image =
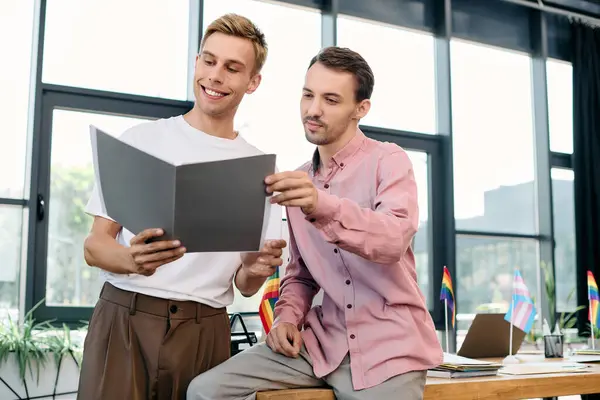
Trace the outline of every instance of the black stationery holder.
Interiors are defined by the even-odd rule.
[[[544,344],[545,358],[563,358],[563,335],[546,335],[542,338],[544,339]]]

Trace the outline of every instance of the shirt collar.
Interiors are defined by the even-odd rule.
[[[332,161],[342,168],[347,164],[351,156],[355,154],[357,150],[361,147],[366,138],[363,132],[359,129],[357,129],[355,136],[341,149],[334,155],[333,154]],[[321,161],[319,152],[317,147],[313,153],[312,162],[311,168],[314,176],[318,172]]]

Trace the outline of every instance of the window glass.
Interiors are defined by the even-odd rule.
[[[553,214],[555,249],[554,247],[556,286],[556,308],[558,312],[573,311],[577,306],[576,279],[576,261],[574,209],[574,174],[572,170],[553,168],[551,171],[553,203]]]
[[[457,40],[451,42],[452,77],[454,176],[454,194],[456,225],[457,230],[530,234],[537,233],[534,161],[534,147],[531,81],[531,58],[527,55]]]
[[[2,124],[0,131],[0,198],[23,198],[26,167],[26,155],[28,128],[29,96],[30,77],[32,54],[32,45],[34,14],[34,2],[19,0],[1,0],[0,5],[0,48],[2,52],[8,59],[2,63],[2,72],[0,76],[0,120]]]
[[[536,240],[489,237],[458,236],[456,242],[456,280],[459,284],[460,291],[457,295],[459,317],[457,314],[458,330],[467,330],[475,314],[488,312],[501,313],[506,313],[510,305],[514,272],[518,268],[531,294],[535,299],[539,299],[538,292],[539,287],[537,278],[539,266],[538,251],[538,244]]]
[[[94,183],[94,171],[89,133],[89,125],[93,125],[112,135],[119,136],[127,129],[147,120],[120,116],[106,115],[79,111],[53,110],[49,211],[46,298],[47,306],[95,306],[103,281],[98,277],[99,269],[90,267],[85,262],[83,251],[83,243],[94,219],[83,211],[89,199]]]
[[[14,321],[18,317],[20,277],[20,270],[22,250],[22,232],[23,208],[19,206],[0,205],[0,259],[2,264],[0,266],[0,322],[5,321],[8,313]]]
[[[337,22],[337,38],[339,46],[347,47],[361,54],[369,64],[375,76],[375,83],[372,99],[372,107],[368,114],[360,123],[365,125],[432,134],[436,133],[434,54],[434,39],[433,35],[340,15]]]
[[[419,287],[424,295],[429,308],[433,310],[433,305],[430,292],[430,260],[432,259],[431,250],[431,224],[428,223],[429,219],[429,174],[428,161],[429,157],[427,153],[416,151],[406,151],[412,163],[418,192],[419,218],[419,229],[413,241],[413,251],[415,255],[416,267]]]
[[[572,64],[556,60],[547,60],[547,75],[548,107],[549,117],[550,149],[555,152],[573,153],[573,89]]]
[[[135,0],[52,0],[47,2],[43,68],[42,80],[48,83],[166,98],[187,99],[188,78],[189,18],[189,1]]]

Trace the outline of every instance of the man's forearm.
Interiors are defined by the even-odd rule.
[[[235,277],[235,282],[236,286],[242,295],[246,297],[250,297],[257,293],[267,278],[261,277],[250,276],[242,265],[238,270],[238,271]]]
[[[92,233],[86,239],[84,245],[84,254],[87,265],[97,267],[109,272],[119,274],[127,274],[132,273],[131,267],[133,260],[127,248],[116,242],[116,240],[107,234]]]

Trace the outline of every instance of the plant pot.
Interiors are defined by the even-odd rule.
[[[56,362],[52,353],[48,353],[46,361],[43,365],[39,367],[39,381],[38,378],[38,366],[36,361],[31,362],[32,371],[27,368],[24,382],[20,377],[18,361],[14,353],[8,355],[8,359],[0,365],[0,399],[22,399],[26,400],[32,398],[38,400],[53,399],[53,394],[58,396],[69,394],[75,395],[77,391],[80,371],[79,366],[74,357],[70,354],[63,357],[59,367]]]

